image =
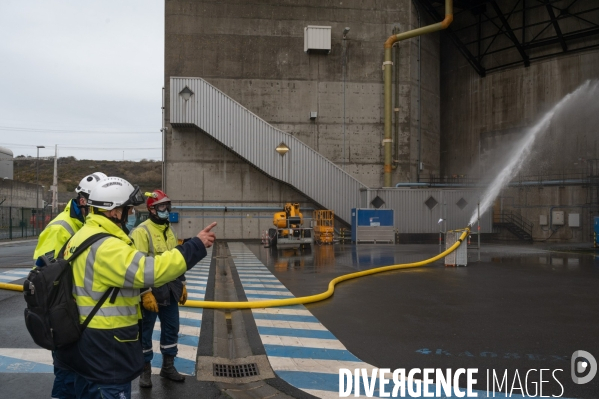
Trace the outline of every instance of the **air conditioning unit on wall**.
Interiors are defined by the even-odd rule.
[[[308,26],[304,28],[304,51],[307,53],[317,52],[329,54],[331,50],[331,26]]]

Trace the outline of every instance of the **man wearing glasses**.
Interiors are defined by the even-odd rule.
[[[179,304],[184,305],[187,299],[187,291],[185,285],[185,275],[182,275],[172,281],[159,287],[151,287],[141,293],[143,321],[142,334],[142,343],[144,358],[144,369],[139,381],[139,386],[143,388],[151,388],[151,362],[153,358],[152,339],[155,323],[158,316],[161,322],[160,343],[160,349],[163,361],[160,376],[178,382],[183,382],[186,378],[178,372],[174,365],[174,360],[178,353],[177,347],[179,327]],[[153,192],[144,194],[148,197],[146,204],[150,217],[131,232],[130,236],[138,250],[148,256],[155,256],[177,247],[177,238],[170,227],[169,218],[169,213],[171,209],[171,200],[162,190],[154,190]]]

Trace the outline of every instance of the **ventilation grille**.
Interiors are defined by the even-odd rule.
[[[259,371],[256,363],[251,363],[247,364],[235,365],[218,364],[214,364],[213,375],[217,377],[238,378],[248,377],[253,376],[259,375]]]

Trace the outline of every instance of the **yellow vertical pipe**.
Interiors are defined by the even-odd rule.
[[[392,187],[391,179],[392,163],[392,125],[391,127],[392,116],[392,47],[395,42],[400,41],[447,28],[453,20],[453,4],[452,0],[445,0],[445,17],[443,21],[409,31],[390,36],[385,42],[384,47],[385,50],[383,66],[384,70],[384,138],[383,142],[384,150],[384,187]]]

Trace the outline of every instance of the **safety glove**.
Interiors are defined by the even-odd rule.
[[[144,308],[149,311],[157,313],[159,312],[159,310],[157,302],[154,296],[151,291],[149,291],[143,294],[142,295],[142,303]]]
[[[186,303],[188,294],[187,291],[185,284],[184,286],[183,284],[182,294],[179,300],[179,304],[182,305],[183,305]]]

